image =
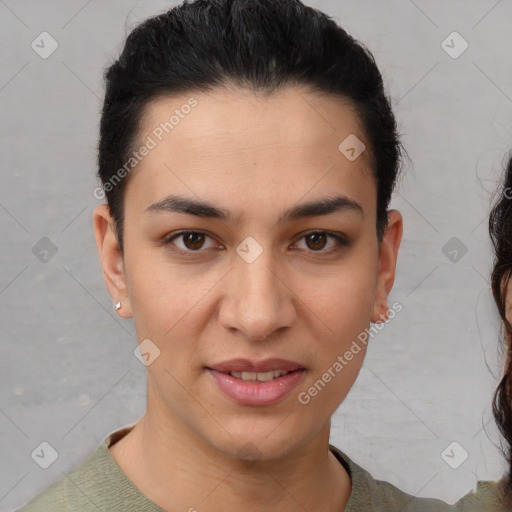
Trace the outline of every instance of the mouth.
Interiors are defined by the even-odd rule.
[[[206,369],[216,371],[220,373],[228,374],[235,378],[247,381],[255,381],[266,382],[280,377],[297,370],[305,370],[303,366],[296,362],[278,358],[270,358],[260,361],[255,361],[243,358],[239,358],[219,363],[206,367]]]
[[[275,404],[285,398],[298,384],[306,370],[303,366],[297,363],[280,359],[269,359],[257,362],[246,359],[237,359],[213,365],[205,368],[217,384],[220,390],[231,399],[242,405],[263,406]]]

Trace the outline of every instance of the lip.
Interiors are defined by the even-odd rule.
[[[246,359],[234,359],[205,368],[223,393],[240,405],[259,406],[267,406],[272,405],[284,399],[299,383],[305,372],[305,368],[297,363],[281,359],[274,358],[257,362]],[[266,372],[272,370],[288,371],[290,373],[268,381],[263,382],[257,381],[246,381],[232,376],[227,372]]]

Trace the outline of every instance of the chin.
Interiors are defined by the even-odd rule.
[[[259,430],[253,428],[250,433],[247,428],[238,433],[223,439],[217,439],[211,443],[213,448],[228,457],[244,461],[249,465],[253,465],[259,461],[269,461],[283,458],[287,456],[294,448],[302,444],[300,439],[296,439],[297,431],[293,433],[283,429],[279,434],[275,431],[273,432],[267,428]]]

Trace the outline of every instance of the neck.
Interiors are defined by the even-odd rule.
[[[192,433],[172,418],[152,411],[148,401],[148,410],[127,435],[109,448],[111,455],[134,485],[148,498],[164,510],[172,511],[181,510],[191,512],[206,510],[213,512],[231,510],[281,512],[301,510],[314,510],[320,512],[339,512],[343,511],[350,495],[351,487],[350,477],[340,463],[328,449],[330,423],[320,430],[319,434],[299,448],[291,449],[287,455],[274,460],[242,460],[228,456]]]

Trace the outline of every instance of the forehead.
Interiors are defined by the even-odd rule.
[[[308,92],[304,89],[289,87],[267,95],[248,90],[218,88],[211,91],[160,97],[147,104],[139,131],[138,146],[151,139],[154,147],[139,163],[129,183],[127,192],[136,189],[145,196],[145,201],[157,201],[164,191],[173,192],[177,189],[200,196],[236,199],[258,196],[262,204],[271,204],[276,200],[284,201],[283,193],[290,197],[288,202],[298,201],[303,195],[338,192],[348,196],[357,195],[359,202],[367,202],[365,209],[375,210],[376,196],[375,184],[370,165],[369,145],[359,119],[351,103],[342,98]],[[347,158],[346,147],[355,145],[358,152],[364,146],[364,150],[357,159]]]
[[[146,105],[139,135],[153,134],[158,138],[171,139],[165,135],[173,135],[174,140],[186,141],[188,145],[205,149],[217,142],[232,140],[246,143],[238,146],[242,151],[251,141],[251,137],[257,137],[256,142],[260,143],[285,144],[289,147],[322,147],[332,155],[337,155],[339,143],[348,135],[357,134],[362,139],[364,135],[359,119],[351,102],[338,96],[328,95],[309,92],[303,88],[289,86],[269,94],[246,89],[221,87],[210,90],[172,96],[161,96],[154,99]]]

